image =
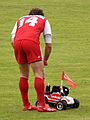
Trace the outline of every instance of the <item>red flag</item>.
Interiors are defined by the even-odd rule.
[[[64,80],[68,81],[69,85],[73,88],[76,88],[76,86],[72,80],[66,75],[64,71],[62,73],[62,80]]]

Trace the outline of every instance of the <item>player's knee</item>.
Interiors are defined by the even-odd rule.
[[[35,77],[39,76],[39,77],[43,78],[44,77],[44,73],[43,70],[41,71],[39,71],[35,73]]]
[[[20,76],[24,76],[27,77],[29,76],[29,72],[20,72]]]

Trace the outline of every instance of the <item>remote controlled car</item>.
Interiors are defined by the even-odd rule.
[[[69,88],[62,85],[63,84],[63,80],[69,81],[68,82],[68,83],[72,88],[76,88],[76,86],[74,82],[66,75],[64,71],[63,70],[62,75],[61,86],[54,86],[52,87],[52,91],[50,91],[50,87],[49,83],[46,87],[46,90],[44,96],[45,96],[45,100],[46,104],[49,104],[49,106],[54,107],[58,110],[65,110],[68,108],[66,107],[74,108],[78,108],[80,103],[79,102],[76,98],[73,98],[68,96],[69,92]],[[38,106],[38,100],[36,103],[36,106]]]
[[[45,101],[47,105],[48,103],[50,107],[54,107],[58,110],[65,110],[68,108],[66,107],[74,108],[78,108],[79,106],[79,101],[75,98],[74,98],[67,96],[69,93],[69,88],[68,88],[64,86],[60,87],[61,86],[54,86],[52,87],[52,91],[50,91],[50,87],[49,83],[46,87],[45,96],[44,94],[45,98]],[[38,106],[38,100],[36,103],[36,106]]]

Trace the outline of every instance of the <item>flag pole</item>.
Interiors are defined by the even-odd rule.
[[[61,83],[60,90],[61,88],[61,93],[63,93],[63,80],[61,78]]]
[[[61,80],[61,87],[60,85],[61,95],[63,93],[64,95],[63,88],[63,80]]]
[[[61,84],[61,88],[63,84],[63,75],[64,71],[62,71],[62,75]]]
[[[61,80],[61,88],[63,84],[63,80]]]

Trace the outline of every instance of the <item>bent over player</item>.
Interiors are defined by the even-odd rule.
[[[11,43],[14,49],[15,56],[20,70],[20,75],[19,86],[22,98],[23,104],[24,105],[23,108],[24,112],[26,110],[36,110],[36,109],[40,112],[45,111],[47,111],[52,112],[57,110],[52,108],[45,104],[44,91],[44,66],[48,65],[47,64],[47,61],[50,55],[51,51],[51,39],[52,35],[51,34],[51,30],[50,25],[48,21],[44,16],[44,14],[42,10],[38,8],[35,8],[30,11],[29,15],[21,17],[16,23],[11,33],[12,37]],[[38,107],[36,107],[30,104],[28,97],[28,90],[29,86],[28,84],[29,70],[29,66],[30,64],[34,73],[35,78],[34,85],[37,94],[38,102]],[[40,43],[39,39],[40,35],[43,31],[43,33],[45,44],[45,48],[44,59],[42,59],[42,56],[40,47]]]

